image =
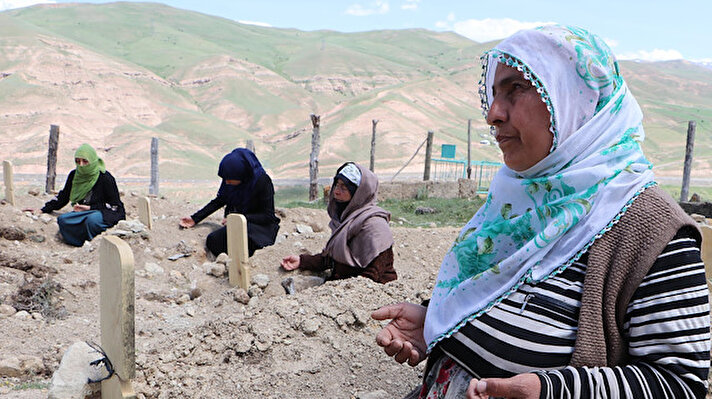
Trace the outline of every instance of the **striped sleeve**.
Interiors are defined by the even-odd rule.
[[[542,386],[540,398],[610,398],[661,399],[704,398],[707,392],[710,360],[710,324],[708,290],[699,248],[689,229],[681,229],[660,255],[634,295],[627,309],[624,327],[629,346],[630,359],[628,365],[615,367],[567,367],[563,369],[538,373]]]

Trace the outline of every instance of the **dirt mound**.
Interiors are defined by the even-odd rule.
[[[250,259],[251,274],[269,282],[265,287],[250,289],[251,298],[228,284],[226,276],[216,277],[207,273],[210,265],[203,248],[204,237],[221,222],[218,212],[191,230],[178,230],[178,218],[192,213],[202,205],[176,199],[153,198],[153,230],[122,237],[132,248],[136,270],[136,335],[137,375],[133,385],[141,398],[206,397],[272,398],[283,397],[386,398],[403,396],[419,381],[422,365],[415,369],[395,363],[375,345],[375,335],[382,325],[370,319],[370,313],[382,305],[402,301],[418,302],[429,295],[441,259],[458,231],[454,228],[432,229],[394,228],[395,266],[400,278],[384,286],[362,278],[332,282],[287,297],[280,283],[281,279],[301,272],[286,273],[279,268],[279,259],[289,254],[320,251],[329,235],[326,211],[299,208],[279,210],[281,226],[277,245],[260,250]],[[2,379],[0,394],[10,398],[46,398],[46,389],[12,390],[11,386],[32,379],[47,383],[68,345],[81,340],[99,342],[99,238],[77,249],[58,241],[56,221],[25,214],[17,209],[40,206],[48,197],[20,197],[18,207],[0,206],[0,228],[18,228],[45,240],[11,240],[0,238],[0,302],[12,305],[12,298],[30,280],[40,284],[44,279],[30,275],[32,270],[55,269],[53,303],[66,309],[65,318],[49,313],[34,317],[0,316],[2,357],[30,356],[41,359],[45,369],[33,376]],[[129,193],[123,197],[130,220],[137,219],[137,196]],[[12,267],[23,262],[32,267]],[[37,285],[32,292],[42,292]]]

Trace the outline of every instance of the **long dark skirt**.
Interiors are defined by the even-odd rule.
[[[59,231],[64,241],[70,245],[81,247],[85,241],[89,241],[102,232],[107,229],[108,225],[104,223],[101,212],[97,210],[88,210],[90,211],[70,212],[58,216],[57,221],[59,227]]]
[[[218,256],[221,253],[227,253],[227,231],[226,227],[221,227],[208,235],[206,239],[206,246],[214,256]],[[259,249],[252,239],[248,235],[248,256],[252,256],[257,249]]]

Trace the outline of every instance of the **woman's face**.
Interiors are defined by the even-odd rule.
[[[78,166],[85,166],[89,164],[89,162],[87,159],[81,158],[75,158],[75,164]]]
[[[550,121],[550,114],[536,89],[531,82],[525,79],[522,73],[515,68],[498,63],[492,88],[493,92],[493,100],[486,118],[487,123],[496,128],[496,139],[503,154],[503,161],[511,169],[515,171],[524,171],[533,166],[548,155],[553,142],[553,134],[549,131]]]
[[[236,186],[240,184],[241,184],[241,182],[240,180],[226,179],[224,180],[225,184],[229,185]]]
[[[351,200],[352,196],[346,185],[341,179],[337,179],[336,183],[332,189],[334,193],[334,199],[340,202],[347,202]]]

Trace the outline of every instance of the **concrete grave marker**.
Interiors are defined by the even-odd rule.
[[[131,381],[135,376],[134,300],[135,296],[134,279],[134,259],[129,245],[118,237],[112,236],[105,236],[102,241],[100,248],[100,303],[101,345],[108,358],[112,363],[116,374],[109,379],[102,381],[102,399],[136,399]]]
[[[150,199],[147,197],[140,197],[138,203],[139,216],[139,220],[148,230],[152,229],[152,217]]]
[[[3,171],[5,190],[5,198],[8,203],[13,206],[15,205],[14,189],[13,176],[13,169],[11,161],[4,160],[3,163]]]
[[[238,286],[246,290],[249,288],[250,279],[248,258],[249,254],[247,240],[247,222],[245,217],[240,214],[233,213],[228,215],[227,220],[227,240],[228,254],[230,261],[228,268],[229,282],[231,286]]]

